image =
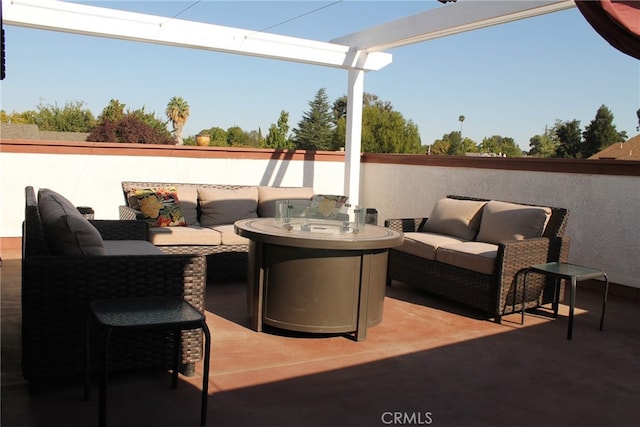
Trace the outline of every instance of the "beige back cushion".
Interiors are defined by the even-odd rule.
[[[86,219],[80,213],[70,201],[61,195],[49,189],[40,189],[38,195],[38,206],[46,237],[51,253],[59,255],[82,255],[86,256],[105,255],[103,240],[98,230]]]
[[[438,201],[435,205],[422,231],[447,235],[456,237],[467,240],[473,240],[478,232],[482,215],[482,210],[487,202],[481,201],[462,200],[445,198]]]
[[[244,187],[236,189],[223,189],[202,187],[198,189],[198,196],[201,208],[201,215],[200,222],[203,227],[208,227],[226,224],[232,224],[237,220],[257,217],[258,195],[258,187]]]
[[[479,241],[497,244],[502,241],[513,240],[520,240],[542,236],[545,227],[551,215],[551,209],[547,207],[528,206],[498,201],[489,201],[484,208],[479,231],[476,240]]]
[[[183,213],[187,225],[198,225],[197,212],[197,202],[198,196],[196,187],[192,185],[176,185],[179,204]]]
[[[279,200],[310,200],[314,194],[313,188],[309,187],[281,187],[259,186],[259,196],[258,213],[260,217],[275,217],[275,203]]]

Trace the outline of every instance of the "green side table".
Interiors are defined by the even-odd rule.
[[[526,290],[527,275],[530,273],[537,273],[556,278],[556,294],[554,304],[554,313],[557,317],[557,309],[559,290],[559,280],[563,279],[571,281],[570,298],[570,304],[568,325],[567,340],[572,340],[572,335],[575,304],[576,286],[577,282],[592,279],[604,279],[605,285],[599,330],[603,331],[603,326],[608,292],[609,282],[606,273],[601,270],[568,263],[556,262],[533,265],[527,269],[524,279],[524,286]],[[522,314],[522,324],[524,321],[524,308]],[[525,293],[523,290],[523,300]]]
[[[106,403],[109,347],[110,338],[113,333],[132,331],[173,331],[173,368],[171,386],[174,390],[177,386],[178,373],[181,351],[181,331],[195,329],[202,329],[205,339],[204,347],[205,351],[203,370],[203,378],[201,404],[201,426],[206,425],[210,354],[210,332],[206,323],[205,315],[189,303],[180,297],[154,297],[118,298],[97,300],[90,303],[90,309],[87,318],[85,359],[84,366],[85,375],[84,394],[85,400],[89,400],[90,370],[89,364],[90,334],[90,322],[98,324],[102,342],[101,349],[101,371],[99,389],[99,427],[106,427]]]

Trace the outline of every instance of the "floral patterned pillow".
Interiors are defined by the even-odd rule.
[[[147,221],[151,227],[160,227],[183,226],[187,225],[182,211],[178,202],[177,190],[176,187],[167,187],[150,189],[152,188],[134,189],[133,192],[139,203],[139,208]]]

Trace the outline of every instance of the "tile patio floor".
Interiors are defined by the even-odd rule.
[[[436,425],[441,426],[636,426],[640,421],[640,301],[610,295],[604,332],[598,332],[601,293],[593,289],[578,289],[574,341],[566,341],[567,307],[562,305],[559,319],[552,319],[543,312],[527,315],[524,327],[519,324],[519,315],[507,316],[500,326],[472,311],[396,283],[387,290],[383,323],[369,330],[367,340],[358,343],[345,336],[297,336],[280,332],[256,333],[249,329],[245,308],[245,284],[239,283],[209,285],[207,291],[207,320],[213,336],[208,425],[223,427]],[[83,403],[81,379],[73,378],[49,386],[31,396],[20,372],[19,358],[20,310],[20,254],[2,252],[2,379],[0,424],[4,427],[97,426],[97,391],[95,383],[92,401]],[[199,425],[201,371],[199,366],[195,378],[180,377],[177,391],[169,388],[169,373],[156,371],[114,375],[110,378],[108,412],[110,427],[178,427]],[[393,413],[401,414],[394,422]]]

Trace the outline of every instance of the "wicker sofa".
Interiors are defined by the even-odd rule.
[[[522,311],[524,269],[534,264],[557,261],[567,262],[569,247],[569,238],[564,236],[569,211],[562,208],[546,207],[461,196],[450,195],[436,203],[429,218],[387,219],[384,226],[405,233],[404,245],[390,249],[388,264],[388,285],[396,280],[477,309],[493,317],[498,324],[504,314]],[[530,275],[527,282],[524,304],[527,309],[553,302],[555,310],[563,289],[555,289],[553,279],[547,279],[537,275]]]
[[[40,188],[37,198],[34,188],[30,186],[25,189],[26,202],[22,241],[22,371],[30,385],[80,375],[83,369],[86,318],[89,302],[97,299],[110,298],[172,295],[181,296],[200,310],[204,310],[204,302],[206,283],[206,259],[196,255],[166,255],[148,242],[148,225],[143,221],[96,220],[88,221],[62,196],[50,190]],[[147,333],[112,337],[110,370],[157,367],[170,368],[172,359],[171,333]],[[194,363],[202,358],[202,332],[197,330],[183,332],[181,371],[187,375],[193,374]],[[91,357],[95,357],[96,349],[92,349]]]
[[[190,253],[207,256],[209,281],[246,281],[249,240],[234,233],[233,223],[237,220],[255,216],[268,217],[275,217],[275,201],[284,199],[295,200],[309,200],[314,196],[312,187],[285,187],[184,183],[123,181],[122,188],[125,204],[119,207],[119,216],[121,220],[150,219],[141,209],[140,200],[144,192],[169,191],[174,192],[185,222],[174,226],[158,226],[154,223],[149,229],[149,240],[166,254],[183,254]]]

